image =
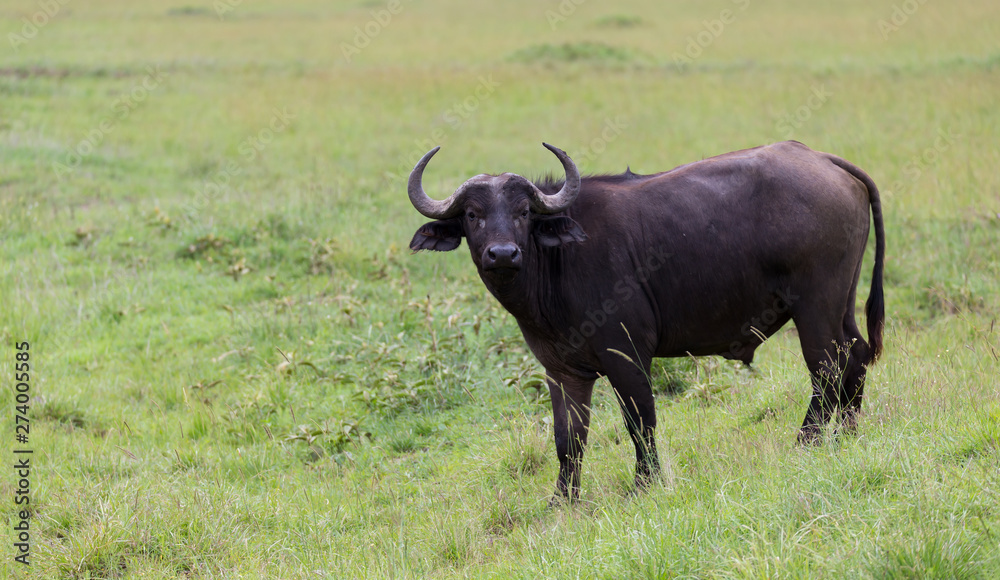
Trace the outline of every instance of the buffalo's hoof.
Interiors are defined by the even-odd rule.
[[[556,509],[576,503],[579,501],[579,494],[567,494],[559,490],[558,489],[549,500],[548,505],[549,509]]]
[[[858,426],[858,419],[860,412],[852,409],[842,413],[841,424],[837,430],[837,434],[843,434],[847,436],[853,436],[857,434]]]
[[[634,479],[634,495],[647,492],[653,483],[658,477],[658,473],[653,473],[651,474],[637,474]]]
[[[797,441],[798,445],[805,447],[819,445],[822,443],[822,430],[820,426],[815,425],[811,425],[806,427],[801,428],[798,434]]]

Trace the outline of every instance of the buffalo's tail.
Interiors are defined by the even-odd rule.
[[[851,163],[838,157],[830,155],[830,160],[836,165],[849,173],[864,184],[868,191],[875,231],[875,263],[873,269],[870,292],[866,305],[866,313],[869,342],[868,360],[864,361],[865,366],[870,365],[877,361],[883,350],[883,337],[885,314],[885,308],[883,290],[883,278],[885,255],[885,236],[882,211],[878,188],[867,174],[863,170]]]

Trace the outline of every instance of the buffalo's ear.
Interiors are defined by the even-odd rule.
[[[445,251],[453,250],[460,246],[463,232],[460,222],[456,219],[450,219],[430,222],[420,227],[415,234],[408,247],[415,252],[422,250]]]
[[[587,235],[579,224],[571,218],[563,216],[554,217],[544,216],[536,216],[534,220],[534,234],[539,244],[545,247],[553,247],[574,242],[582,242],[588,239]]]

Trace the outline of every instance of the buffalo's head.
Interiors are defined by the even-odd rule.
[[[512,283],[526,262],[525,252],[533,251],[534,246],[549,247],[586,240],[587,236],[578,223],[566,216],[555,216],[572,204],[580,192],[581,179],[575,164],[564,151],[547,144],[542,144],[558,157],[566,173],[564,185],[557,193],[550,195],[544,193],[528,179],[516,174],[480,175],[467,180],[447,199],[439,201],[428,198],[422,187],[422,174],[428,162],[440,148],[436,147],[423,156],[410,174],[408,185],[409,200],[422,215],[437,220],[427,223],[418,229],[410,244],[412,250],[450,251],[458,247],[463,236],[467,238],[473,260],[484,280],[497,287]]]

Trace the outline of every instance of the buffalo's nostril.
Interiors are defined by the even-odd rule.
[[[500,243],[487,248],[483,255],[483,266],[488,269],[505,268],[520,268],[521,262],[520,251],[516,244],[510,243]]]

